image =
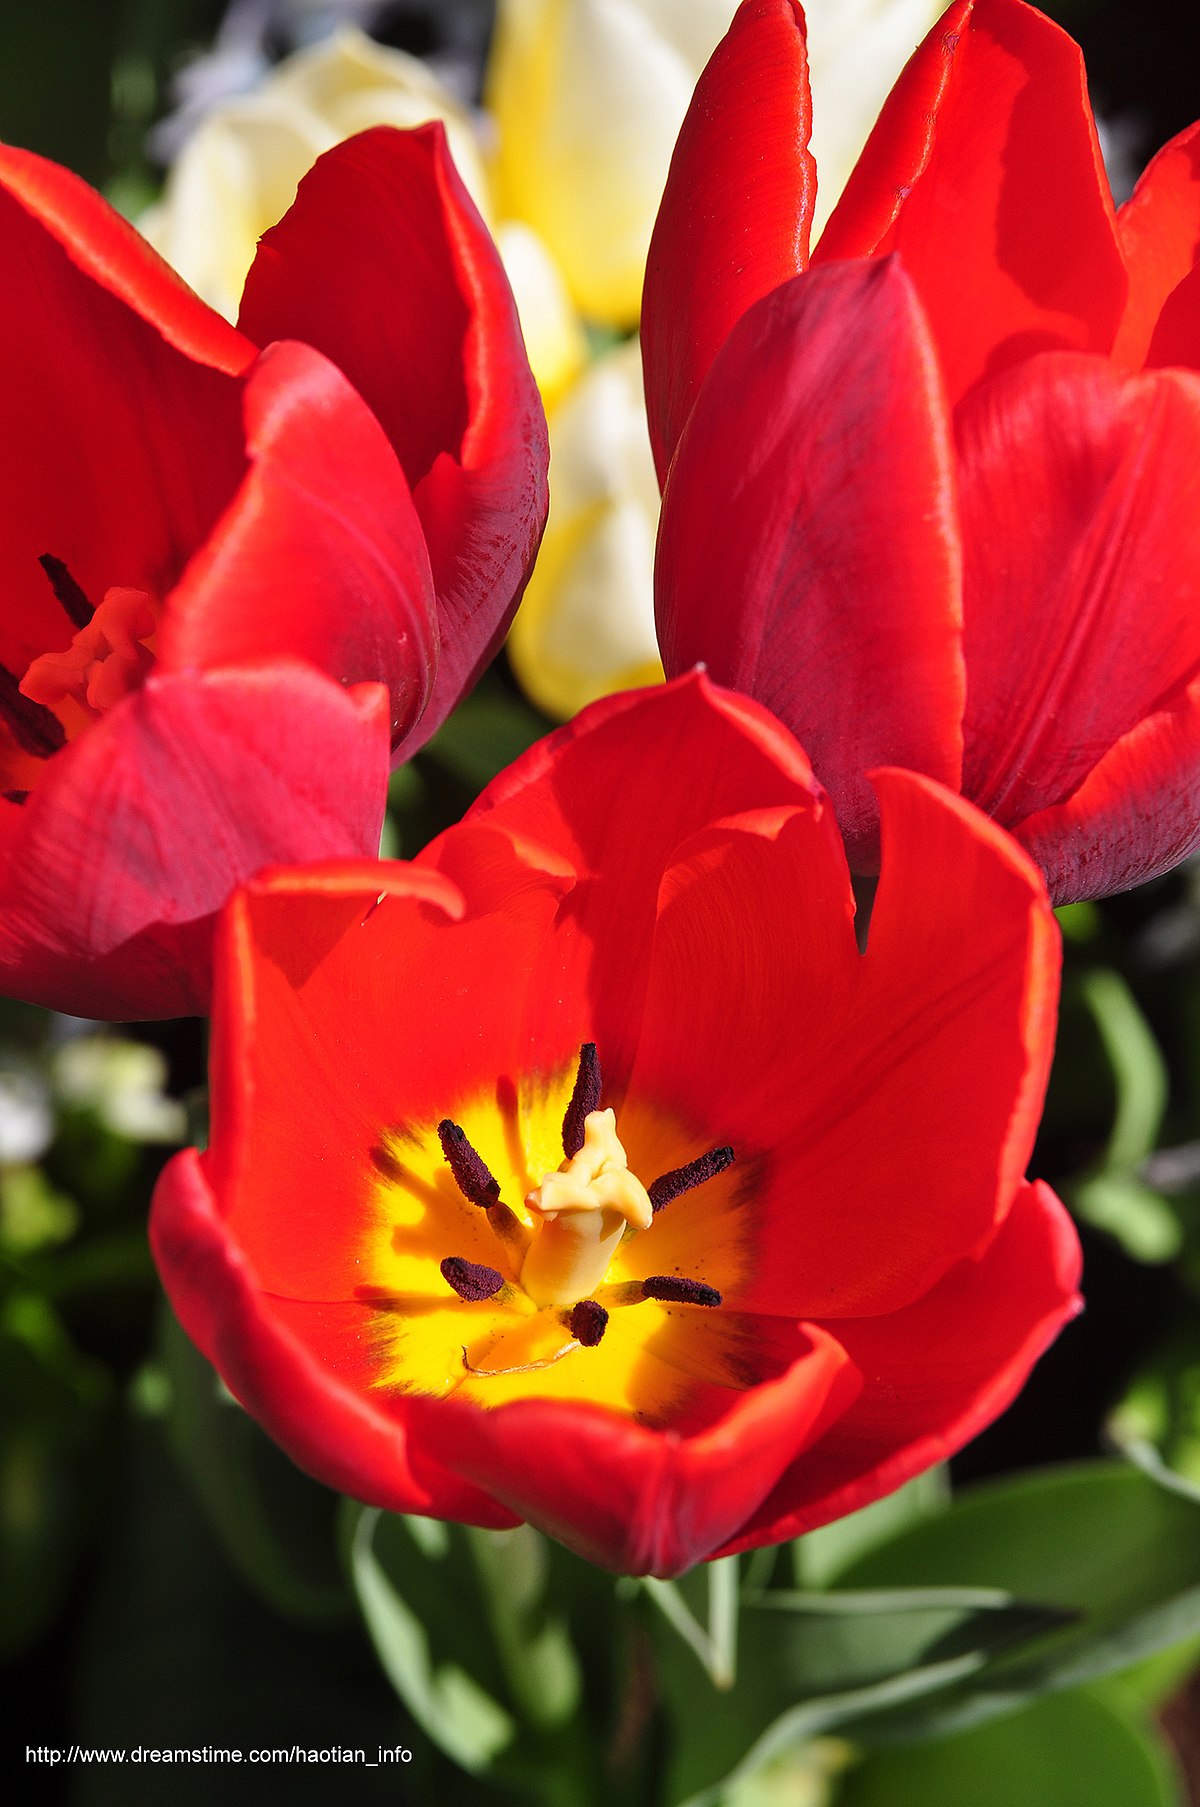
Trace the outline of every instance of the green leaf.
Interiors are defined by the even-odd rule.
[[[129,1415],[112,1438],[113,1482],[106,1532],[72,1664],[69,1736],[83,1745],[192,1751],[206,1745],[243,1750],[310,1748],[362,1751],[362,1759],[337,1763],[354,1807],[436,1800],[440,1807],[479,1807],[475,1783],[453,1794],[453,1774],[431,1774],[440,1761],[386,1684],[358,1618],[301,1621],[280,1618],[228,1563],[165,1441],[163,1420]],[[277,1796],[293,1807],[325,1807],[336,1792],[329,1762],[290,1762],[269,1767],[252,1764],[175,1761],[169,1766],[148,1763],[76,1766],[70,1778],[70,1807],[127,1807],[130,1801],[168,1800],[173,1807],[259,1807]],[[399,1745],[411,1751],[412,1761],[365,1767]]]
[[[54,1187],[39,1166],[32,1165],[0,1167],[0,1247],[19,1258],[70,1241],[78,1228],[79,1212],[75,1202]]]
[[[1133,1259],[1146,1264],[1160,1264],[1172,1260],[1183,1246],[1184,1235],[1181,1221],[1171,1204],[1132,1174],[1111,1171],[1077,1183],[1070,1189],[1070,1201],[1078,1217],[1113,1236]]]
[[[1075,1613],[1074,1622],[1040,1640],[1033,1649],[1000,1656],[906,1712],[872,1716],[855,1725],[856,1739],[906,1739],[967,1726],[1016,1708],[1034,1694],[1071,1687],[1121,1671],[1200,1632],[1200,1504],[1195,1497],[1161,1484],[1132,1465],[1094,1462],[1044,1471],[973,1489],[932,1522],[918,1525],[865,1555],[841,1575],[843,1586],[997,1586],[1026,1601]]]
[[[10,1658],[48,1628],[63,1603],[89,1532],[103,1462],[110,1393],[107,1373],[75,1350],[47,1301],[29,1294],[8,1299],[0,1316],[0,1657]]]
[[[1116,1092],[1116,1107],[1105,1163],[1108,1168],[1132,1169],[1154,1149],[1166,1104],[1169,1082],[1165,1063],[1155,1037],[1125,981],[1112,969],[1098,969],[1085,974],[1080,981],[1080,992],[1093,1015],[1112,1069]]]
[[[703,1656],[656,1615],[651,1622],[663,1695],[672,1723],[665,1798],[670,1807],[685,1801],[692,1807],[717,1801],[724,1790],[806,1739],[837,1728],[865,1714],[939,1690],[980,1671],[997,1653],[1038,1638],[1062,1619],[1060,1613],[1026,1605],[997,1590],[926,1588],[865,1593],[817,1594],[767,1591],[744,1598],[739,1629],[740,1654],[737,1687],[719,1694],[701,1666]],[[678,1601],[696,1618],[701,1591],[694,1575],[675,1584]]]
[[[337,1498],[295,1468],[224,1389],[210,1365],[192,1345],[165,1304],[159,1334],[166,1384],[166,1425],[172,1447],[229,1558],[242,1575],[276,1610],[291,1618],[320,1620],[347,1615],[351,1605],[337,1561]]]
[[[933,1468],[918,1476],[904,1486],[869,1505],[800,1538],[792,1544],[795,1578],[799,1585],[819,1589],[830,1584],[851,1561],[908,1526],[943,1510],[950,1499],[948,1478],[944,1468]]]
[[[1078,984],[1079,995],[1094,1019],[1110,1067],[1115,1093],[1115,1108],[1107,1147],[1095,1171],[1070,1188],[1070,1202],[1082,1218],[1113,1235],[1135,1260],[1162,1263],[1177,1254],[1183,1242],[1182,1226],[1170,1203],[1139,1180],[1138,1169],[1155,1146],[1166,1104],[1169,1082],[1165,1061],[1150,1028],[1124,980],[1112,969],[1097,969],[1084,974]]]
[[[580,1669],[563,1614],[546,1601],[551,1561],[546,1539],[530,1526],[521,1525],[510,1531],[493,1532],[473,1530],[466,1533],[484,1589],[491,1625],[511,1691],[525,1719],[535,1727],[552,1728],[568,1722],[579,1706],[582,1690]]]
[[[463,1584],[463,1564],[453,1562],[462,1535],[443,1526],[444,1538],[434,1540],[412,1531],[408,1520],[365,1508],[351,1510],[348,1549],[352,1580],[367,1627],[388,1678],[415,1721],[448,1756],[472,1773],[486,1772],[516,1739],[516,1722],[499,1702],[501,1681],[478,1623],[478,1604]]]
[[[1064,939],[1069,942],[1085,944],[1098,938],[1103,929],[1103,920],[1097,906],[1088,900],[1061,906],[1055,911]]]
[[[506,688],[499,674],[493,671],[455,711],[424,749],[423,757],[442,767],[475,793],[554,726],[520,695]]]
[[[1088,1691],[1043,1698],[998,1724],[985,1725],[953,1738],[873,1755],[848,1777],[836,1797],[836,1807],[1012,1807],[1165,1807],[1183,1807],[1183,1798],[1171,1763],[1158,1739]]]
[[[561,1553],[529,1528],[497,1533],[378,1512],[346,1501],[343,1526],[346,1562],[364,1619],[385,1672],[405,1707],[430,1740],[464,1769],[548,1807],[590,1807],[604,1795],[604,1768],[588,1723],[576,1712],[583,1689],[564,1616],[574,1596],[592,1593],[598,1573]],[[612,1599],[612,1579],[598,1576],[605,1599]]]
[[[1189,1321],[1161,1346],[1132,1382],[1127,1393],[1109,1418],[1108,1431],[1121,1448],[1149,1445],[1158,1450],[1169,1469],[1200,1486],[1200,1328]]]

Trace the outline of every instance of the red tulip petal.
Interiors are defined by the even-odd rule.
[[[337,368],[309,346],[283,342],[263,353],[244,386],[244,418],[250,468],[232,503],[170,598],[160,631],[159,660],[164,670],[235,663],[280,656],[304,659],[341,682],[382,681],[390,692],[392,745],[399,745],[417,724],[432,689],[438,656],[436,612],[426,544],[402,471],[376,420]]]
[[[886,1312],[907,1305],[991,1235],[1009,1205],[1032,1147],[1053,1044],[1058,935],[1037,872],[1007,836],[960,799],[913,774],[876,774],[884,818],[884,863],[864,959],[849,949],[836,899],[823,895],[816,823],[792,822],[773,844],[729,834],[719,876],[731,900],[741,894],[742,935],[731,941],[728,911],[711,908],[709,886],[688,888],[672,873],[655,948],[634,1087],[682,1111],[690,1074],[692,1109],[707,1145],[730,1143],[745,1176],[744,1278],[722,1287],[732,1308],[797,1317]],[[665,1210],[652,1231],[655,1261],[692,1262],[718,1229],[702,1186]],[[696,1066],[696,1049],[708,1049],[708,1067]]]
[[[66,251],[77,272],[122,302],[188,358],[233,375],[243,370],[255,357],[255,347],[220,315],[204,303],[123,217],[76,175],[32,152],[0,144],[0,187]],[[5,243],[11,262],[17,262],[11,243]],[[47,255],[31,248],[28,254],[35,258]],[[66,283],[65,274],[46,280]],[[76,276],[81,294],[85,282]],[[13,230],[9,217],[4,231]]]
[[[1117,214],[1117,229],[1129,276],[1130,295],[1113,356],[1134,370],[1144,363],[1165,306],[1175,290],[1192,274],[1200,257],[1200,123],[1188,128],[1160,150],[1140,179],[1130,199]],[[1157,357],[1154,363],[1200,364],[1200,333],[1191,340],[1189,357]]]
[[[1146,364],[1148,368],[1181,367],[1193,370],[1200,368],[1200,266],[1188,273],[1166,299],[1146,355]]]
[[[552,848],[583,877],[603,876],[607,889],[634,897],[646,892],[655,900],[664,868],[680,842],[726,816],[774,805],[807,804],[821,795],[802,748],[768,711],[747,697],[722,691],[697,669],[664,686],[612,695],[586,708],[571,723],[540,740],[493,781],[468,812],[467,821],[488,820],[539,845]],[[620,812],[603,806],[615,797],[622,799]]]
[[[1003,1411],[1023,1385],[1034,1363],[1079,1309],[1080,1249],[1071,1220],[1048,1186],[1024,1185],[997,1237],[979,1257],[953,1268],[933,1290],[903,1311],[881,1317],[837,1321],[832,1328],[866,1379],[858,1400],[783,1478],[753,1518],[720,1554],[790,1538],[863,1507],[956,1452]]]
[[[575,1016],[553,1038],[553,1024],[530,1023],[525,1001],[531,971],[552,940],[562,881],[539,876],[510,893],[503,914],[473,915],[451,881],[427,867],[387,864],[348,874],[344,891],[329,891],[320,873],[269,874],[230,905],[226,958],[219,958],[213,1074],[213,1121],[228,1127],[212,1144],[213,1178],[231,1228],[264,1287],[275,1295],[326,1303],[353,1302],[363,1281],[362,1252],[377,1206],[378,1156],[385,1133],[450,1117],[479,1089],[518,1085],[540,1068],[565,1063],[578,1052],[584,1024]],[[572,997],[566,1013],[586,1008]]]
[[[877,866],[878,807],[863,772],[881,762],[903,764],[957,787],[961,772],[962,665],[959,572],[951,458],[936,362],[919,304],[903,271],[891,260],[812,271],[759,302],[734,329],[710,372],[676,456],[664,503],[657,568],[659,634],[668,673],[702,658],[717,681],[756,696],[796,732],[833,800],[854,866]]]
[[[1200,791],[1200,683],[1198,679],[1135,727],[1104,754],[1073,795],[1062,804],[1029,815],[1013,832],[1042,870],[1055,903],[1101,897],[1130,888],[1170,870],[1200,848],[1200,817],[1195,804]]]
[[[1125,305],[1126,280],[1078,46],[1044,16],[1017,0],[958,0],[935,26],[903,73],[814,252],[814,262],[899,251],[927,310],[952,402],[980,380],[1039,350],[1061,347],[1108,351]]]
[[[182,285],[107,204],[74,177],[27,153],[0,148],[0,219],[5,269],[0,315],[0,392],[4,396],[0,464],[5,503],[0,523],[0,568],[5,594],[0,661],[19,678],[35,655],[69,646],[74,630],[37,560],[45,553],[64,562],[93,605],[115,584],[165,593],[232,495],[244,469],[238,370],[254,351]]]
[[[854,935],[854,903],[837,828],[827,803],[817,798],[806,806],[757,811],[715,823],[680,845],[663,875],[640,1044],[628,1094],[630,1102],[666,1111],[694,1129],[698,1145],[679,1151],[675,1166],[715,1145],[732,1144],[739,1161],[751,1165],[773,1151],[781,1121],[794,1115],[797,1066],[814,1039],[808,1025],[844,1014],[857,986],[860,962]],[[702,1252],[707,1236],[696,1224],[707,1198],[702,1188],[656,1222],[647,1273],[672,1271],[673,1255]],[[669,1225],[678,1223],[681,1242],[666,1256],[658,1247]]]
[[[211,920],[235,886],[269,863],[366,852],[377,847],[385,800],[387,709],[381,686],[360,686],[351,693],[305,666],[279,662],[236,671],[151,675],[143,686],[50,761],[37,788],[21,808],[0,892],[0,970],[6,992],[76,1014],[136,1018],[190,1014],[207,1009]]]
[[[543,871],[568,873],[579,881],[529,966],[526,1017],[531,1048],[542,1038],[555,1049],[569,1032],[600,1043],[607,1096],[622,1096],[636,1047],[660,882],[676,847],[711,821],[753,806],[807,802],[819,793],[802,752],[775,719],[748,699],[719,692],[699,672],[666,686],[604,698],[529,750],[488,787],[468,814],[466,826],[488,825]],[[460,829],[452,829],[420,857],[444,867],[459,842]],[[467,885],[461,863],[445,868]]]
[[[428,542],[438,600],[441,651],[435,692],[411,747],[431,734],[497,648],[523,588],[545,523],[548,445],[541,404],[528,365],[512,298],[495,248],[454,168],[440,124],[406,133],[380,127],[334,147],[306,175],[290,213],[264,236],[244,293],[240,325],[258,344],[287,337],[314,345],[337,363],[376,414],[404,467]]]
[[[412,1400],[411,1425],[458,1475],[589,1560],[619,1572],[675,1575],[704,1559],[735,1535],[775,1485],[782,1471],[849,1407],[857,1392],[860,1378],[834,1337],[815,1330],[809,1347],[782,1376],[736,1396],[707,1428],[691,1435],[663,1435],[601,1409],[547,1401],[520,1402],[484,1410],[453,1401]]]
[[[641,327],[651,442],[661,485],[703,377],[732,326],[748,306],[805,267],[817,177],[808,147],[811,113],[804,15],[798,0],[745,0],[700,79],[679,136],[648,254]]]
[[[402,1397],[369,1390],[369,1366],[364,1356],[367,1314],[362,1307],[297,1307],[266,1296],[244,1255],[231,1239],[206,1176],[204,1159],[189,1149],[170,1162],[156,1187],[150,1226],[152,1250],[169,1295],[186,1332],[212,1362],[238,1398],[301,1467],[329,1485],[388,1510],[435,1514],[495,1528],[516,1524],[515,1516],[442,1468],[423,1448],[410,1448]]]
[[[979,391],[961,411],[959,432],[966,661],[970,675],[965,722],[964,792],[1009,826],[1069,799],[1104,753],[1141,721],[1179,696],[1200,667],[1200,377],[1175,370],[1125,379],[1104,361],[1065,354],[1040,358]]]

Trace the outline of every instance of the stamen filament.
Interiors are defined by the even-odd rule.
[[[472,1375],[488,1378],[536,1372],[550,1367],[581,1346],[577,1340],[572,1339],[550,1356],[530,1363],[499,1369],[486,1369],[473,1366],[469,1359],[465,1345],[461,1350],[463,1367]]]
[[[497,1201],[486,1207],[489,1225],[498,1238],[516,1259],[518,1268],[530,1245],[533,1233],[505,1203]]]

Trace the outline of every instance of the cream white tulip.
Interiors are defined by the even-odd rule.
[[[625,329],[636,324],[646,252],[675,139],[699,74],[733,16],[732,0],[500,0],[485,97],[497,127],[496,183],[501,212],[527,221],[547,244],[581,313],[594,320]]]
[[[139,222],[142,232],[203,298],[231,319],[236,318],[242,287],[260,236],[289,208],[299,182],[318,156],[341,140],[374,125],[415,126],[431,119],[442,119],[458,171],[486,218],[490,216],[488,188],[471,116],[417,58],[377,45],[356,29],[343,29],[330,39],[285,59],[253,92],[225,102],[211,111],[184,145],[169,174],[161,201]]]
[[[517,677],[534,701],[551,714],[565,718],[604,693],[661,680],[653,613],[653,555],[659,500],[642,395],[640,349],[633,339],[597,359],[551,416],[551,506],[541,552],[509,637],[508,648]]]

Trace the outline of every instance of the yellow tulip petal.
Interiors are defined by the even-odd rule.
[[[551,416],[551,500],[549,522],[539,558],[509,637],[509,653],[519,681],[539,707],[564,720],[601,695],[662,680],[653,617],[653,561],[659,502],[642,400],[640,352],[632,340],[599,359]]]
[[[889,91],[908,58],[944,8],[939,0],[805,0],[810,71],[813,93],[813,127],[810,145],[817,164],[818,187],[813,227],[814,241],[840,194]]]
[[[487,183],[469,114],[418,60],[376,45],[359,32],[346,29],[325,42],[285,59],[255,91],[215,108],[185,143],[167,178],[161,201],[138,222],[145,235],[202,297],[230,319],[236,318],[242,287],[260,236],[289,209],[297,186],[317,157],[342,139],[374,125],[416,126],[432,118],[442,118],[458,169],[486,218],[488,209]]]
[[[649,0],[501,0],[486,91],[498,128],[497,181],[504,211],[531,224],[543,237],[564,273],[576,303],[586,316],[624,329],[636,323],[647,246],[676,136],[699,72],[733,14],[731,0],[689,0],[671,5]]]
[[[496,240],[516,301],[529,359],[545,404],[550,408],[562,397],[586,365],[588,357],[587,337],[559,272],[543,242],[532,229],[519,221],[504,222],[495,233]]]

